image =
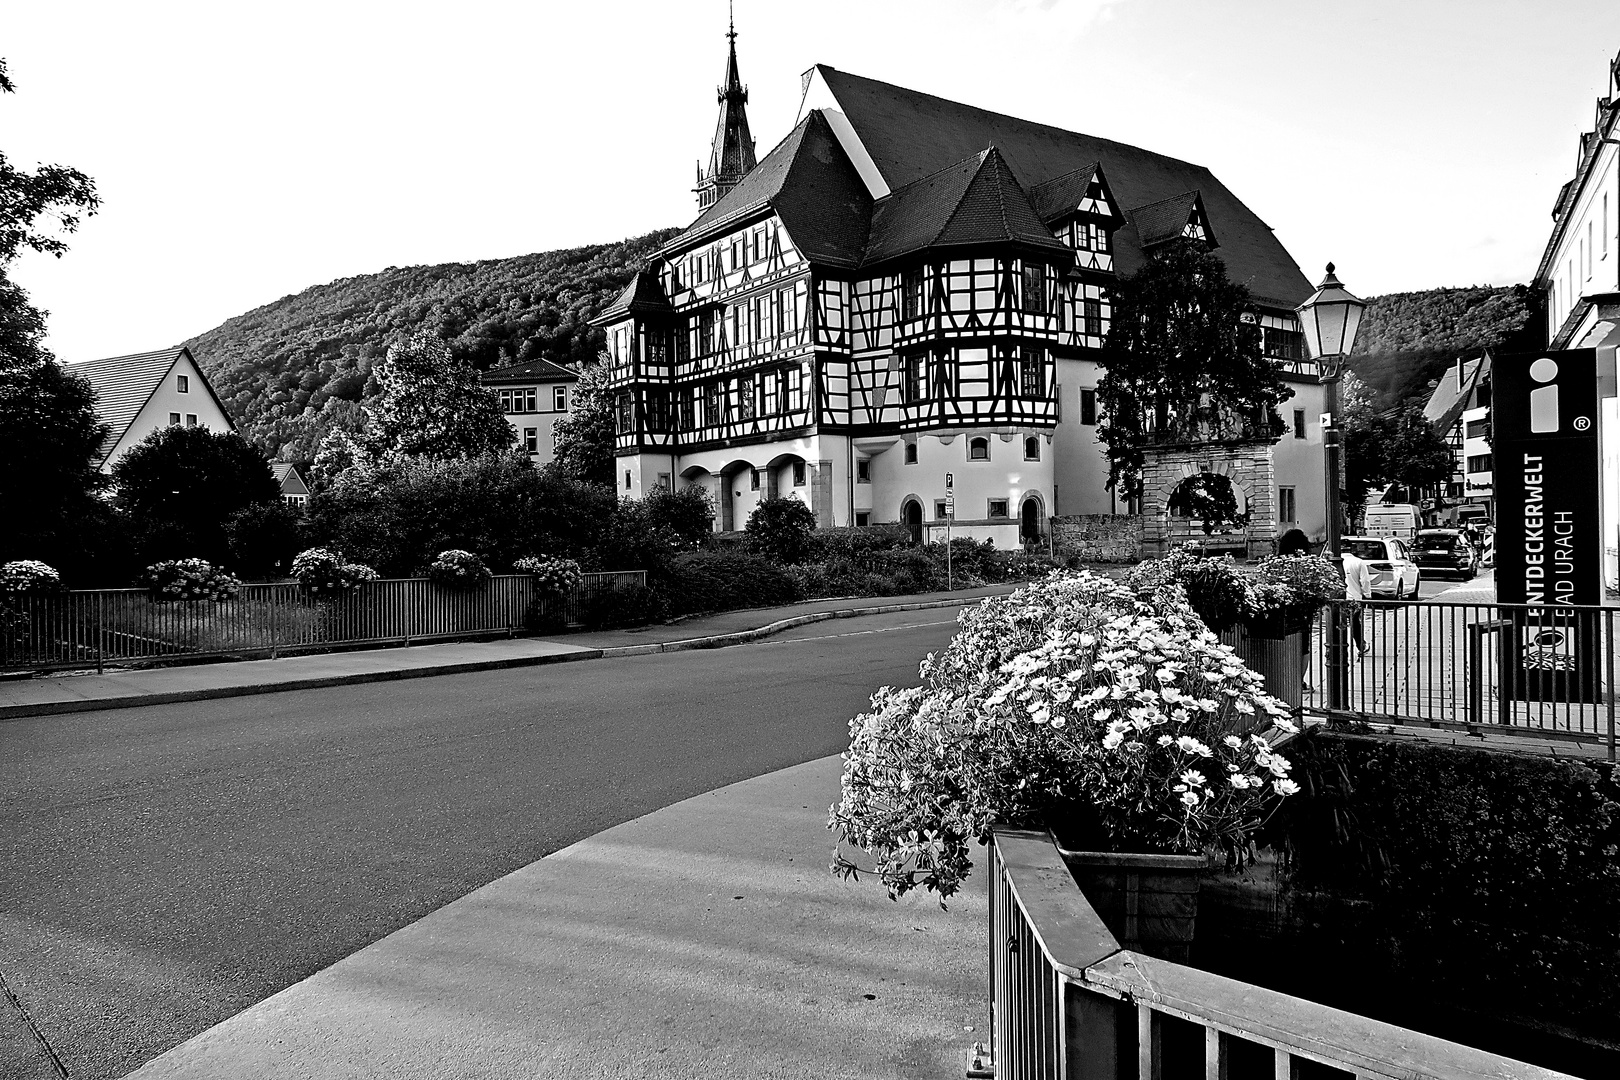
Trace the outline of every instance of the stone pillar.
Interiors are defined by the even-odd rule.
[[[829,460],[821,460],[812,465],[806,465],[810,472],[810,505],[816,516],[818,528],[830,528],[834,526],[833,507],[833,463]]]

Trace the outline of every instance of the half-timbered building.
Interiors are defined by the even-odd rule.
[[[1171,240],[1186,236],[1212,246],[1257,300],[1266,348],[1296,390],[1283,437],[1243,446],[1173,446],[1148,493],[1146,511],[1161,518],[1170,491],[1188,475],[1215,470],[1234,479],[1267,540],[1283,527],[1322,531],[1320,393],[1292,310],[1311,288],[1271,230],[1205,169],[1130,146],[1029,122],[819,66],[806,73],[798,124],[766,157],[752,164],[733,36],[709,177],[700,174],[698,220],[663,247],[596,323],[605,330],[617,419],[617,478],[624,495],[695,483],[713,493],[719,530],[740,529],[761,498],[786,494],[804,499],[824,526],[903,522],[919,537],[943,528],[951,505],[955,531],[1011,545],[1042,533],[1048,516],[1124,512],[1107,489],[1095,393],[1113,283]],[[737,179],[725,173],[746,144],[751,166]]]

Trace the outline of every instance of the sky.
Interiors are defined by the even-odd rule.
[[[0,0],[6,30],[0,48],[19,92],[0,96],[0,149],[16,166],[67,163],[93,176],[104,202],[60,259],[26,254],[11,274],[49,314],[49,347],[66,362],[161,348],[311,285],[394,266],[487,259],[624,238],[693,220],[696,160],[707,157],[725,58],[726,0],[548,0],[185,2],[181,0]],[[1551,230],[1550,211],[1620,46],[1620,4],[1610,0],[1341,0],[815,0],[736,0],[739,61],[760,158],[792,129],[804,70],[817,63],[1053,125],[1119,140],[1206,166],[1270,225],[1313,282],[1330,259],[1348,288],[1364,296],[1429,287],[1528,282]]]

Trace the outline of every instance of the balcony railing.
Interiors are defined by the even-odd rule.
[[[1122,948],[1074,881],[1048,835],[1001,829],[992,841],[989,928],[993,1021],[994,1076],[1001,1080],[1174,1080],[1196,1077],[1224,1080],[1313,1080],[1318,1077],[1368,1080],[1574,1080],[1564,1074]]]

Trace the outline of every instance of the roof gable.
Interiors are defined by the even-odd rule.
[[[1041,219],[1049,225],[1080,212],[1096,213],[1118,220],[1123,220],[1118,210],[1099,164],[1094,162],[1029,188],[1030,200]]]
[[[577,381],[578,373],[545,359],[536,359],[530,361],[484,372],[481,376],[481,382],[487,385],[501,383],[528,383],[570,381]]]
[[[1146,250],[1187,235],[1189,227],[1195,227],[1204,234],[1203,239],[1211,249],[1218,246],[1198,191],[1188,191],[1172,197],[1127,211],[1126,217],[1135,228],[1141,247]]]
[[[108,435],[101,445],[101,465],[105,463],[145,407],[175,368],[184,364],[187,375],[197,380],[234,431],[234,422],[205,375],[185,346],[163,350],[76,362],[64,366],[71,373],[84,377],[95,391],[98,416],[109,425]]]
[[[1212,225],[1222,235],[1221,257],[1232,279],[1248,287],[1260,302],[1290,309],[1310,295],[1311,285],[1265,223],[1203,167],[1121,143],[1014,118],[819,65],[812,73],[824,83],[879,173],[891,189],[910,183],[994,145],[1021,184],[1033,189],[1096,162],[1105,170],[1117,205],[1143,206],[1190,191],[1199,191]],[[1148,258],[1126,229],[1116,239],[1116,269],[1123,275],[1138,269]]]

